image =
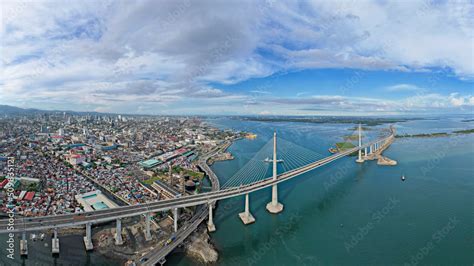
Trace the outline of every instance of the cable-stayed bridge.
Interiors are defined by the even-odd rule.
[[[388,135],[362,144],[362,131],[360,125],[358,129],[358,146],[327,156],[320,154],[286,140],[277,137],[275,132],[273,138],[269,141],[238,171],[221,185],[219,190],[167,200],[163,200],[136,205],[89,212],[39,217],[26,217],[18,218],[13,221],[9,219],[0,219],[0,233],[6,233],[23,232],[23,238],[20,242],[20,251],[27,250],[25,232],[51,229],[55,231],[53,242],[58,240],[56,230],[60,228],[82,226],[86,226],[86,234],[84,241],[87,250],[93,249],[91,234],[91,228],[92,224],[116,221],[117,232],[122,232],[121,219],[135,216],[144,215],[146,223],[145,236],[150,237],[150,214],[159,211],[173,210],[176,232],[178,216],[177,210],[181,208],[206,204],[208,212],[208,228],[211,232],[215,230],[215,226],[213,222],[213,207],[217,201],[238,196],[245,195],[245,210],[239,215],[245,225],[256,221],[249,210],[250,198],[250,193],[272,186],[272,200],[265,206],[269,212],[275,214],[283,211],[283,204],[278,201],[278,184],[315,169],[351,154],[358,153],[357,162],[362,163],[365,159],[380,153],[392,143],[395,133],[392,127]],[[123,244],[121,234],[116,234],[116,244]],[[15,226],[11,226],[12,221]]]

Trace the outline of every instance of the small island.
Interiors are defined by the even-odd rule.
[[[365,126],[375,126],[387,124],[391,124],[401,122],[406,122],[416,120],[422,120],[422,118],[387,118],[365,117],[356,118],[352,117],[336,117],[314,116],[247,116],[245,117],[234,117],[232,118],[246,121],[269,122],[290,122],[313,123],[329,123],[352,124],[361,124]]]
[[[450,133],[446,132],[428,133],[413,134],[409,134],[397,135],[396,138],[422,138],[441,137],[445,137],[455,135],[467,134],[471,134],[474,133],[474,129],[467,129],[465,130],[457,130]]]

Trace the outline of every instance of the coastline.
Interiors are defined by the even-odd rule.
[[[397,135],[396,138],[426,138],[443,137],[456,136],[461,135],[465,135],[474,134],[474,129],[468,129],[466,130],[460,130],[449,132],[451,133],[446,132],[426,133],[415,134],[411,134]]]

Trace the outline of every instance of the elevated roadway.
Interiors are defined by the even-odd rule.
[[[289,180],[297,176],[330,163],[345,156],[363,149],[384,143],[394,137],[393,134],[384,138],[334,154],[325,158],[287,172],[280,174],[275,178],[270,177],[259,181],[238,187],[230,188],[194,195],[178,198],[153,202],[130,206],[124,206],[111,209],[92,211],[94,212],[79,213],[39,217],[22,217],[14,221],[15,226],[12,230],[8,230],[9,220],[5,219],[0,220],[0,233],[31,231],[35,231],[56,228],[70,227],[91,224],[107,222],[148,213],[193,206],[204,204],[212,204],[220,200],[243,195],[273,186],[274,185]]]

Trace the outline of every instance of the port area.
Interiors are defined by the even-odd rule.
[[[210,165],[218,161],[232,160],[234,159],[233,155],[229,152],[227,152],[227,149],[231,146],[233,142],[231,141],[226,141],[218,150],[216,154],[207,159],[207,164]]]

